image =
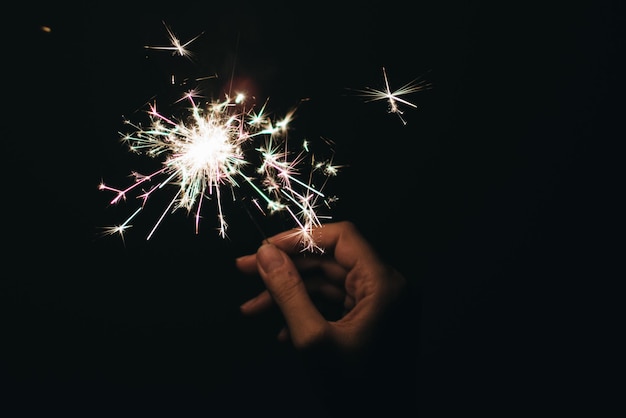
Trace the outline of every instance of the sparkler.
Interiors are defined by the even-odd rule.
[[[363,96],[368,98],[367,102],[382,100],[387,100],[388,104],[388,112],[397,114],[403,124],[406,126],[407,122],[403,117],[404,112],[400,108],[399,103],[415,108],[418,106],[400,97],[409,94],[431,88],[431,83],[425,81],[420,78],[415,79],[392,92],[390,88],[388,79],[385,67],[382,67],[385,87],[384,90],[376,89],[368,87],[366,89],[358,90]]]
[[[291,110],[282,120],[276,121],[266,114],[267,100],[258,111],[254,105],[247,106],[245,96],[225,94],[222,100],[201,103],[193,90],[174,103],[185,102],[189,105],[181,115],[168,117],[159,111],[155,102],[149,106],[150,125],[146,128],[125,119],[126,124],[132,127],[132,133],[122,134],[122,139],[133,152],[161,159],[161,167],[147,175],[132,171],[133,183],[125,188],[117,188],[101,182],[98,189],[116,194],[109,204],[116,205],[132,194],[139,200],[138,207],[120,225],[104,228],[104,235],[119,234],[124,242],[124,233],[131,227],[131,223],[143,210],[152,196],[162,189],[173,188],[175,192],[145,239],[150,239],[168,214],[184,208],[188,215],[193,214],[196,235],[199,231],[204,200],[213,201],[217,214],[219,235],[226,239],[228,226],[222,202],[225,188],[236,201],[240,187],[247,186],[253,193],[252,203],[264,215],[286,212],[296,225],[295,230],[304,251],[325,251],[315,243],[312,232],[326,217],[316,213],[322,202],[328,207],[338,198],[324,195],[323,190],[329,178],[336,175],[340,167],[333,164],[332,159],[318,161],[309,150],[307,141],[303,142],[302,149],[295,153],[288,147],[287,132],[295,111]],[[192,53],[186,48],[203,34],[201,33],[183,44],[167,24],[163,22],[172,46],[144,46],[150,49],[170,50],[175,55],[190,57]],[[250,154],[256,155],[261,164],[254,170]],[[301,177],[305,161],[310,163],[306,180]],[[323,177],[319,185],[314,182]]]
[[[143,211],[149,199],[163,189],[175,189],[173,194],[147,236],[147,241],[153,236],[167,215],[183,209],[194,218],[195,234],[199,233],[204,201],[210,201],[214,204],[217,214],[219,236],[226,239],[228,226],[222,201],[228,190],[235,201],[242,186],[252,192],[252,203],[265,216],[279,212],[286,213],[295,224],[295,230],[304,251],[325,251],[316,245],[312,232],[315,227],[321,226],[323,217],[316,211],[323,204],[328,207],[338,198],[326,196],[323,190],[329,178],[336,175],[341,166],[334,165],[332,160],[319,160],[310,152],[306,140],[299,151],[293,152],[288,145],[287,131],[296,109],[288,112],[284,119],[277,121],[266,115],[266,103],[257,111],[254,104],[248,106],[243,95],[230,96],[230,92],[221,100],[202,103],[192,90],[175,102],[189,105],[180,116],[167,116],[159,111],[155,102],[149,106],[149,127],[126,120],[125,123],[132,127],[132,132],[121,136],[132,152],[160,159],[160,167],[148,175],[132,172],[133,183],[125,188],[117,188],[101,182],[98,189],[116,194],[109,204],[116,205],[132,195],[140,202],[122,224],[104,228],[104,235],[119,234],[122,238],[134,219]],[[383,66],[384,89],[367,88],[359,91],[370,101],[387,100],[390,113],[397,113],[404,126],[406,122],[399,105],[418,107],[402,97],[431,87],[429,83],[416,79],[396,90],[391,90],[386,71]],[[172,51],[172,55],[191,57],[188,46],[201,36],[204,32],[183,43],[177,37],[169,26],[163,22],[170,40],[171,46],[145,46],[145,48]],[[260,165],[255,168],[250,154],[255,154]],[[303,165],[309,162],[308,173],[304,173]]]
[[[224,100],[207,103],[205,107],[196,102],[193,93],[187,93],[185,97],[190,104],[187,117],[182,120],[165,116],[157,110],[156,102],[149,108],[150,126],[146,129],[127,120],[126,123],[134,128],[133,133],[122,135],[132,152],[163,158],[162,166],[147,176],[133,172],[134,182],[128,188],[120,189],[101,183],[98,188],[116,193],[110,204],[116,204],[126,199],[128,195],[141,189],[136,196],[142,203],[122,224],[104,229],[106,234],[119,234],[123,237],[131,222],[142,210],[151,196],[167,186],[175,186],[176,192],[147,236],[149,241],[167,214],[182,208],[194,215],[195,231],[199,232],[202,204],[204,200],[214,200],[217,211],[219,235],[225,239],[228,226],[222,204],[223,188],[229,188],[234,199],[236,189],[244,185],[255,193],[254,205],[265,215],[285,211],[296,224],[303,251],[321,251],[311,234],[314,227],[321,225],[322,217],[315,212],[322,202],[328,207],[337,197],[326,197],[322,191],[328,178],[337,174],[339,166],[333,165],[332,159],[318,162],[305,145],[295,156],[288,147],[287,130],[295,109],[280,121],[274,121],[265,114],[265,105],[256,113],[253,107],[247,110],[243,94],[232,98],[227,95]],[[248,168],[251,164],[250,151],[259,156],[261,163],[252,175]],[[306,181],[299,179],[304,161],[310,161],[309,177]],[[324,175],[324,181],[317,188],[313,180],[319,174]],[[261,139],[261,146],[254,146]]]

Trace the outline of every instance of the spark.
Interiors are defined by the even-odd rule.
[[[162,160],[160,168],[148,175],[132,172],[133,183],[125,188],[114,188],[101,181],[99,189],[115,193],[109,204],[115,205],[127,200],[128,195],[134,194],[141,204],[122,224],[104,229],[108,236],[118,233],[122,236],[153,195],[165,188],[174,188],[174,193],[146,238],[151,238],[168,214],[184,208],[195,220],[195,234],[199,233],[203,200],[213,201],[217,214],[218,234],[226,239],[228,226],[222,201],[225,189],[230,190],[233,197],[237,196],[236,191],[245,186],[254,194],[253,204],[265,215],[281,212],[287,213],[297,226],[303,251],[324,251],[316,245],[311,233],[326,218],[316,213],[322,202],[328,207],[337,197],[327,197],[322,191],[329,177],[335,176],[340,166],[333,164],[332,159],[319,161],[305,147],[296,154],[288,148],[287,131],[296,110],[289,111],[283,119],[276,121],[265,114],[267,101],[257,113],[252,105],[248,110],[244,95],[225,96],[224,100],[201,103],[196,100],[196,96],[191,90],[183,98],[189,106],[185,115],[179,118],[165,116],[157,108],[156,102],[149,106],[150,126],[144,129],[141,125],[126,121],[133,129],[131,133],[122,134],[122,139],[133,152]],[[260,164],[254,171],[250,153],[256,154]],[[309,161],[307,180],[302,180],[303,167]],[[317,188],[314,181],[321,176],[326,178]],[[255,146],[261,140],[262,146]]]
[[[403,124],[406,126],[407,122],[403,117],[404,113],[400,107],[399,103],[409,106],[413,108],[417,108],[417,105],[400,97],[409,94],[421,91],[430,88],[432,84],[420,78],[415,79],[396,90],[392,91],[389,84],[387,73],[385,67],[382,67],[384,82],[384,90],[376,89],[368,87],[366,89],[358,90],[365,97],[370,98],[365,102],[369,102],[381,100],[387,100],[388,104],[388,112],[397,114]]]
[[[190,44],[201,36],[205,32],[202,32],[186,42],[182,43],[174,33],[170,27],[163,21],[162,23],[165,27],[167,32],[170,39],[171,46],[143,46],[147,49],[164,50],[171,50],[173,55],[177,54],[182,57],[186,57],[190,58],[192,54],[187,48]]]
[[[325,251],[316,244],[311,232],[330,216],[321,216],[317,210],[324,205],[328,208],[337,200],[337,196],[327,196],[323,191],[329,178],[335,176],[341,167],[333,164],[333,159],[319,160],[312,154],[309,141],[304,141],[301,150],[295,153],[288,146],[289,125],[294,121],[295,107],[279,120],[269,116],[267,99],[258,110],[254,104],[248,105],[245,94],[225,94],[221,100],[208,101],[194,87],[173,103],[176,109],[187,104],[183,111],[174,116],[167,116],[157,109],[156,100],[148,105],[149,126],[125,120],[131,133],[119,133],[131,151],[160,161],[160,167],[148,175],[131,171],[132,183],[124,188],[113,187],[101,181],[98,189],[115,194],[108,204],[115,205],[127,202],[129,197],[133,196],[138,205],[121,224],[103,228],[103,235],[119,234],[124,242],[124,234],[132,227],[131,223],[162,190],[174,189],[145,239],[150,240],[169,214],[183,209],[194,219],[195,233],[199,233],[205,201],[211,201],[216,211],[218,235],[227,239],[228,224],[223,197],[229,195],[234,200],[248,201],[265,216],[284,212],[295,224],[303,251]],[[172,46],[145,46],[145,48],[172,51],[172,55],[191,57],[188,46],[201,36],[203,32],[184,43],[180,41],[169,26],[163,21]],[[197,78],[196,82],[219,78],[215,75]],[[243,187],[252,192],[252,197],[242,191]],[[175,85],[175,76],[171,75],[171,84]]]

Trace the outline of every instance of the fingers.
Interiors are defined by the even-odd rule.
[[[372,262],[377,262],[377,256],[375,252],[366,240],[359,233],[354,224],[348,221],[343,221],[323,225],[314,229],[311,233],[317,246],[332,254],[337,262],[344,268],[348,270],[352,269],[359,260],[366,260]],[[284,251],[290,254],[301,252],[299,245],[300,234],[294,232],[294,230],[290,230],[278,234],[266,240]]]
[[[314,228],[311,232],[317,246],[324,250],[324,254],[302,253],[300,230],[296,229],[281,233],[267,239],[255,254],[241,257],[236,260],[237,269],[245,273],[259,273],[267,290],[242,305],[240,310],[245,314],[252,314],[264,310],[274,304],[279,308],[286,322],[286,328],[279,333],[278,339],[290,339],[296,348],[302,349],[326,343],[334,344],[350,352],[367,344],[372,329],[388,306],[400,293],[405,281],[403,276],[383,263],[374,250],[352,223],[344,221]],[[323,305],[318,309],[309,293],[320,293],[327,300],[336,304],[342,300],[344,309],[336,319],[325,310]]]
[[[295,347],[300,348],[308,347],[325,338],[329,328],[328,324],[311,300],[296,267],[287,254],[272,244],[264,244],[257,250],[256,257],[259,272],[272,298],[281,311],[285,319],[290,337]]]
[[[324,313],[332,306],[336,310],[338,307],[343,306],[344,311],[350,310],[354,305],[354,301],[345,291],[343,287],[330,282],[326,278],[317,276],[303,278],[308,293],[317,308],[327,320],[328,316]],[[267,310],[275,305],[268,291],[265,290],[239,306],[242,314],[247,315],[256,315]],[[323,310],[320,305],[327,308]]]
[[[312,268],[321,268],[330,278],[343,279],[348,271],[352,270],[358,262],[369,265],[378,264],[379,260],[375,251],[351,222],[345,221],[320,226],[310,231],[317,245],[332,257],[315,254],[303,254],[299,246],[301,235],[297,229],[283,232],[273,236],[266,240],[287,253],[301,256],[293,259],[299,269]],[[256,254],[245,255],[236,260],[237,269],[245,273],[256,273],[257,268],[256,261]]]
[[[267,290],[262,292],[254,298],[250,299],[241,305],[240,306],[240,310],[242,314],[247,315],[254,315],[266,310],[273,305],[273,301],[268,291]]]

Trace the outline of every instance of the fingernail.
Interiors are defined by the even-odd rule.
[[[282,254],[278,248],[271,244],[262,244],[257,251],[257,261],[260,265],[266,272],[271,271],[279,267],[283,264],[284,260]]]

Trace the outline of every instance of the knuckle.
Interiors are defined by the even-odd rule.
[[[343,220],[338,222],[338,223],[342,230],[352,233],[357,231],[357,227],[356,226],[352,221],[347,220]]]
[[[304,289],[300,288],[304,285],[298,275],[290,271],[288,271],[276,278],[276,281],[272,287],[272,295],[278,303],[283,303],[288,302],[297,296],[297,294]]]
[[[329,338],[328,332],[328,328],[322,324],[316,325],[311,326],[303,332],[298,335],[293,341],[294,347],[299,350],[309,350],[319,348],[325,345]]]

